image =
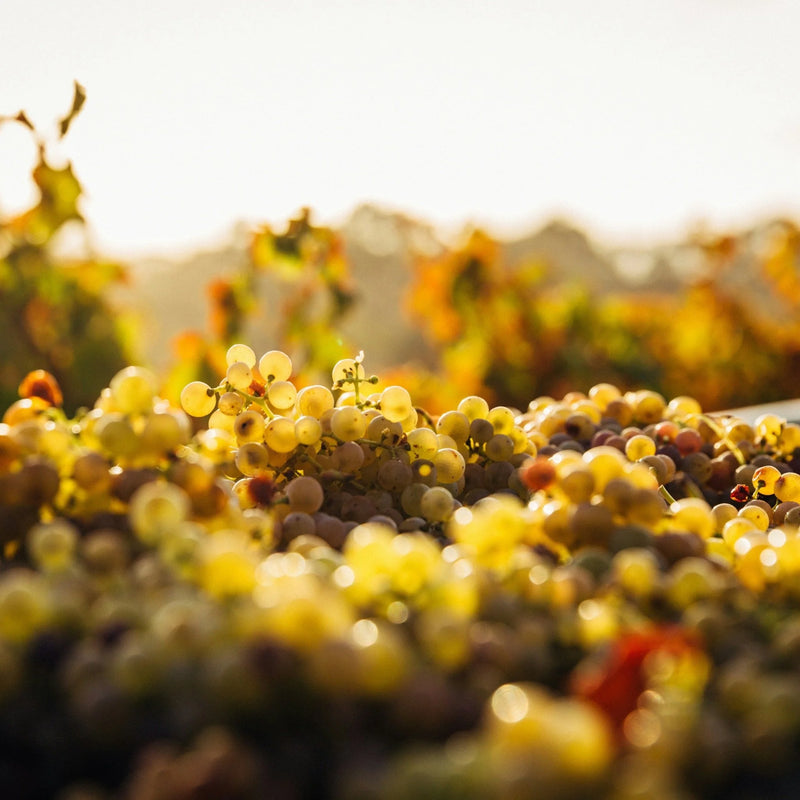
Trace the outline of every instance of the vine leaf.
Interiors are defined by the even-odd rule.
[[[0,124],[7,122],[18,122],[22,124],[30,130],[35,131],[34,126],[22,109],[16,115],[12,116],[0,115]]]
[[[73,120],[80,111],[84,104],[86,99],[86,93],[84,87],[76,80],[74,83],[74,93],[72,106],[68,114],[59,121],[59,135],[62,139],[66,134]]]

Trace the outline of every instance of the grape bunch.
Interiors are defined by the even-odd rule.
[[[474,395],[435,417],[415,405],[408,391],[366,373],[362,354],[336,363],[329,384],[298,385],[288,354],[233,345],[218,385],[189,382],[176,408],[161,397],[156,375],[135,365],[114,375],[93,406],[67,418],[57,382],[43,370],[28,375],[0,424],[0,792],[3,797],[148,800],[258,797],[400,800],[423,797],[526,800],[785,797],[800,787],[796,754],[800,741],[800,426],[768,413],[749,423],[733,414],[704,412],[695,400],[600,384],[561,397],[535,397],[524,410],[493,405]]]

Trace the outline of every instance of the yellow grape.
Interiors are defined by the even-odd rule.
[[[230,346],[226,353],[226,364],[228,367],[237,362],[242,362],[252,369],[256,364],[256,355],[252,348],[245,344],[237,343]]]
[[[209,385],[201,381],[194,381],[187,384],[182,390],[180,396],[180,404],[184,411],[191,416],[196,417],[203,417],[208,415],[215,409],[217,402],[217,397]]]
[[[276,380],[283,381],[289,380],[292,374],[293,366],[291,358],[285,353],[279,350],[271,350],[262,355],[258,362],[258,370],[263,379],[269,383]]]

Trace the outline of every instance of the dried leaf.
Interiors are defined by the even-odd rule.
[[[74,118],[79,113],[85,102],[86,94],[84,87],[76,81],[74,81],[74,93],[72,106],[68,114],[59,121],[59,135],[62,139],[67,132]]]

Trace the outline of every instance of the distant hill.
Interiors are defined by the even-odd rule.
[[[403,309],[415,252],[434,255],[445,247],[433,227],[411,217],[368,204],[357,207],[340,229],[359,298],[343,327],[343,334],[358,347],[366,349],[372,369],[413,359],[423,363],[433,363],[433,355],[418,329],[409,323]],[[562,220],[552,220],[529,234],[501,243],[509,265],[535,261],[543,265],[545,283],[581,282],[595,295],[624,291],[674,292],[695,275],[702,262],[697,246],[687,240],[650,247],[607,248],[592,241],[586,233]],[[247,233],[239,227],[226,246],[178,260],[158,258],[141,259],[131,264],[131,285],[116,298],[137,313],[143,321],[143,359],[157,367],[170,361],[169,342],[179,333],[188,329],[205,330],[208,310],[206,286],[216,276],[235,273],[247,261]],[[767,314],[781,314],[780,302],[760,288],[756,273],[756,253],[772,223],[765,223],[739,235],[736,255],[726,264],[724,274],[718,275],[733,292],[748,291]],[[260,284],[262,313],[253,318],[248,330],[249,342],[258,350],[276,346],[276,315],[269,310],[278,308],[284,291],[277,281],[266,275]]]

